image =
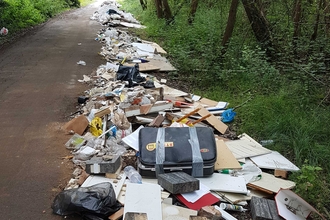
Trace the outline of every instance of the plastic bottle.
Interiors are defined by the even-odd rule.
[[[262,146],[265,146],[273,144],[275,142],[272,140],[261,140],[260,143]]]
[[[220,204],[220,208],[224,210],[228,210],[235,211],[243,212],[247,210],[248,209],[244,209],[242,206],[229,204],[221,203]]]
[[[124,171],[126,175],[129,179],[131,183],[137,183],[142,184],[142,178],[141,176],[134,167],[130,166],[126,166],[124,169]]]

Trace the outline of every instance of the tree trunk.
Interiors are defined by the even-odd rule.
[[[297,57],[297,43],[300,33],[300,25],[302,14],[302,9],[301,0],[296,0],[295,3],[295,7],[293,15],[293,22],[294,26],[293,39],[293,43],[292,41],[293,47],[293,52],[296,57]]]
[[[147,8],[147,2],[144,1],[146,0],[140,0],[140,4],[143,10],[146,10]]]
[[[258,4],[257,0],[242,0],[243,5],[245,9],[246,13],[251,25],[252,29],[257,40],[261,45],[262,49],[266,50],[266,54],[270,57],[272,57],[273,53],[272,55],[271,49],[272,45],[271,34],[268,23],[266,19],[262,14],[260,10],[257,6]]]
[[[222,51],[222,56],[225,54],[228,46],[229,41],[232,35],[236,19],[237,10],[238,8],[239,0],[232,0],[230,8],[228,17],[227,22],[226,28],[223,37],[222,42],[221,44],[223,48]]]
[[[293,22],[294,22],[294,27],[293,40],[297,40],[299,36],[300,32],[300,24],[302,11],[301,6],[301,0],[297,0],[295,6]]]
[[[197,10],[198,4],[198,0],[192,0],[191,3],[189,16],[188,21],[189,24],[192,24],[194,20],[195,14]]]
[[[164,11],[162,12],[164,12],[164,16],[166,20],[170,21],[172,18],[172,14],[167,0],[161,0],[162,2]]]
[[[317,37],[319,24],[320,16],[320,12],[322,5],[322,0],[319,0],[318,9],[317,8],[317,13],[314,26],[313,31],[314,31],[311,37],[311,41],[315,41]]]
[[[155,0],[155,5],[157,13],[157,18],[161,19],[162,18],[164,17],[163,13],[162,0]]]
[[[324,18],[325,26],[325,30],[327,37],[330,37],[330,5],[329,0],[324,0],[323,2]]]

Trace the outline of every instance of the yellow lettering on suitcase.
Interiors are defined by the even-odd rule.
[[[149,151],[152,151],[156,149],[156,143],[150,143],[146,145],[146,149]],[[166,147],[174,147],[174,143],[172,142],[165,142],[164,145]]]

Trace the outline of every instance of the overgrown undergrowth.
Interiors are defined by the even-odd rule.
[[[10,39],[18,33],[27,28],[32,27],[36,25],[44,22],[48,19],[60,13],[73,7],[80,7],[80,0],[0,0],[0,28],[5,27],[10,31],[7,37],[0,36],[0,44],[1,44]]]
[[[217,4],[211,0],[204,3],[200,2],[192,26],[187,23],[189,4],[181,8],[175,15],[174,20],[169,23],[163,19],[157,19],[153,1],[147,1],[148,9],[143,11],[138,1],[128,0],[120,0],[124,8],[134,14],[148,28],[144,30],[138,30],[137,34],[144,38],[158,42],[169,52],[168,57],[178,70],[179,78],[190,83],[192,92],[215,100],[228,101],[231,108],[246,103],[236,109],[237,115],[231,127],[235,127],[237,133],[247,133],[259,141],[271,139],[275,143],[268,148],[279,151],[303,170],[290,176],[297,184],[296,191],[310,203],[317,206],[321,212],[330,205],[329,192],[329,185],[326,180],[330,178],[330,167],[328,160],[330,153],[330,128],[330,110],[329,63],[327,63],[328,38],[321,36],[314,42],[302,37],[296,42],[297,48],[293,53],[292,46],[292,35],[288,33],[294,28],[283,21],[289,17],[283,17],[283,12],[276,14],[283,5],[275,4],[267,11],[274,28],[274,41],[277,46],[277,51],[273,57],[269,57],[256,41],[242,6],[239,6],[234,32],[225,54],[222,54],[223,47],[219,46],[226,26],[230,0]],[[173,2],[169,1],[173,10],[178,9]],[[306,36],[311,33],[304,29]],[[310,175],[305,174],[312,171]],[[213,7],[208,6],[212,3]]]

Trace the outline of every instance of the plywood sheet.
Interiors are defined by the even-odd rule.
[[[258,166],[258,167],[268,169],[275,169],[289,171],[299,171],[299,168],[292,163],[286,158],[278,152],[277,151],[273,151],[269,154],[263,155],[249,158]]]
[[[124,218],[127,212],[140,213],[146,213],[149,220],[157,220],[162,219],[161,195],[161,189],[159,185],[151,184],[143,184],[127,183],[126,193],[125,195]]]
[[[222,134],[223,134],[227,131],[228,127],[228,126],[221,121],[212,114],[207,119],[206,117],[206,121],[209,123],[217,130]],[[198,112],[199,115],[203,117],[209,115],[210,113],[209,111],[202,107],[204,106],[201,105],[199,105],[196,107],[201,109]]]
[[[225,142],[228,147],[234,155],[236,159],[240,159],[250,157],[262,155],[266,154],[271,153],[271,150],[265,148],[260,144],[253,139],[245,133],[241,135],[239,140],[235,140],[227,141]]]
[[[277,193],[280,189],[290,189],[294,188],[296,184],[292,181],[286,180],[280,178],[276,178],[274,175],[263,172],[262,174],[262,178],[259,180],[254,182],[248,183],[248,186],[256,189],[273,192],[273,193]]]
[[[241,169],[242,167],[234,156],[232,152],[229,150],[227,146],[223,140],[216,140],[217,154],[217,159],[215,165],[215,170],[228,169]]]
[[[212,176],[203,178],[198,178],[202,184],[203,184],[212,190],[216,191],[227,192],[238,193],[247,194],[248,192],[247,188],[246,187],[245,179],[242,177],[235,177],[227,174],[215,173]]]

